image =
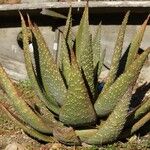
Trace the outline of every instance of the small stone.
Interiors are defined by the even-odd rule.
[[[40,150],[50,150],[51,146],[51,144],[47,143],[49,144],[42,145],[40,148]]]
[[[8,145],[7,145],[5,149],[6,150],[28,150],[26,148],[21,145],[17,143],[12,143]]]
[[[102,71],[100,75],[98,80],[101,82],[102,81],[106,81],[107,79],[107,75],[108,77],[109,70],[105,70],[103,71]]]
[[[59,150],[63,147],[62,146],[60,143],[55,143],[53,144],[51,143],[47,143],[49,144],[43,145],[40,147],[40,150]]]
[[[135,135],[133,135],[128,141],[131,143],[135,142],[137,140],[137,136]]]
[[[59,143],[55,143],[55,145],[54,143],[50,149],[51,150],[60,150],[61,146],[61,144]]]
[[[85,148],[91,148],[93,146],[86,143],[82,143],[82,146]]]

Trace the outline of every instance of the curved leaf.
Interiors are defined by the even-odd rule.
[[[89,29],[88,12],[88,7],[86,6],[81,20],[80,23],[77,33],[76,38],[76,53],[77,61],[81,69],[83,69],[83,72],[87,81],[89,87],[92,94],[94,94],[94,72],[93,59],[93,55],[92,46],[91,37]]]
[[[132,85],[127,91],[121,98],[119,102],[117,104],[114,110],[110,115],[106,121],[101,125],[100,125],[98,130],[95,135],[91,136],[86,142],[89,144],[95,144],[97,145],[106,143],[111,142],[117,139],[118,136],[122,130],[126,121],[126,119],[130,102],[130,101],[132,94]]]
[[[2,68],[0,64],[0,83],[2,87],[8,96],[9,97],[8,99],[10,104],[14,107],[16,111],[23,119],[23,120],[35,129],[41,132],[46,133],[51,133],[52,131],[52,129],[44,123],[42,119],[35,114],[32,110],[26,103],[18,94],[15,88],[14,87],[12,82],[11,82],[3,68]]]
[[[132,125],[136,122],[146,114],[149,112],[150,112],[150,98],[146,98],[143,102],[142,104],[141,104],[128,115],[127,123],[125,123],[129,126]]]
[[[61,122],[62,121],[65,124],[75,126],[80,126],[89,125],[95,123],[96,119],[96,115],[92,104],[89,97],[86,87],[79,68],[76,62],[75,57],[74,55],[72,58],[71,70],[69,84],[67,96],[63,106],[62,106],[59,117]]]
[[[3,112],[5,112],[10,119],[21,128],[29,135],[41,141],[48,142],[55,142],[54,138],[49,136],[47,136],[41,133],[34,129],[29,127],[24,123],[14,114],[4,106],[0,104],[0,107]]]
[[[140,71],[147,57],[150,52],[150,48],[149,48],[143,52],[130,66],[128,70],[119,77],[114,83],[104,94],[100,94],[95,104],[94,105],[97,115],[101,117],[104,116],[108,115],[114,108],[115,107],[117,102],[118,102],[120,98],[128,88],[135,80],[139,74]]]
[[[114,82],[116,79],[118,69],[122,53],[122,50],[124,39],[126,29],[126,25],[128,20],[129,14],[129,12],[127,12],[127,14],[125,16],[119,31],[117,39],[115,46],[113,55],[112,59],[111,66],[108,77],[104,86],[104,88],[102,92],[102,93],[106,91]]]
[[[131,127],[132,128],[127,129],[121,133],[120,137],[119,138],[121,139],[126,138],[132,135],[137,131],[145,124],[150,121],[150,112],[146,113],[148,114],[144,114],[146,115],[144,116]]]
[[[59,113],[59,109],[58,104],[54,101],[53,100],[52,96],[51,99],[46,99],[45,95],[44,97],[44,92],[39,85],[38,79],[35,72],[32,62],[29,49],[29,43],[28,30],[25,24],[25,22],[22,15],[20,13],[22,23],[22,27],[23,41],[23,45],[24,53],[25,63],[28,75],[31,83],[34,88],[33,88],[35,92],[47,107],[51,110],[57,114]]]
[[[144,35],[145,30],[150,17],[149,15],[146,20],[144,22],[140,28],[134,36],[132,41],[130,47],[127,60],[125,68],[126,71],[128,68],[132,63],[135,59],[139,48]]]
[[[62,72],[68,85],[69,79],[70,79],[69,75],[70,69],[71,71],[70,64],[70,50],[74,49],[73,48],[73,44],[72,33],[71,29],[72,25],[72,19],[71,15],[72,9],[70,8],[69,12],[68,17],[65,28],[64,29],[61,38],[62,36],[61,41],[60,48],[59,52],[60,50],[59,62],[60,64],[59,65]]]
[[[35,25],[33,26],[30,22],[30,27],[36,39],[39,55],[39,60],[41,75],[42,80],[43,84],[45,90],[47,95],[51,98],[53,96],[55,101],[60,105],[62,105],[66,95],[66,89],[65,85],[58,68],[53,59],[52,55],[51,55],[43,37],[38,27]]]

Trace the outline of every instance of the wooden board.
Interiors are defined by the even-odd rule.
[[[130,8],[131,9],[138,12],[150,12],[150,1],[89,1],[89,8],[93,9],[98,8],[99,12],[103,12],[107,8],[113,8],[106,11],[110,12],[114,10],[116,11],[119,10],[126,10]],[[9,5],[0,5],[0,12],[5,11],[10,11],[27,10],[31,10],[29,11],[45,8],[49,8],[54,9],[54,8],[58,9],[62,9],[69,8],[71,5],[74,8],[83,8],[86,4],[86,2],[51,2],[44,2],[40,1],[42,2],[29,3],[25,3]]]

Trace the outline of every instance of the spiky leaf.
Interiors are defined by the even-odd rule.
[[[148,23],[150,16],[148,16],[146,20],[145,20],[143,24],[134,36],[131,43],[129,51],[127,60],[125,68],[126,71],[130,65],[131,63],[132,65],[132,63],[135,59],[139,48],[142,40],[143,38],[147,23]]]
[[[143,102],[144,103],[139,104],[141,105],[139,106],[135,109],[128,115],[127,123],[128,127],[130,125],[132,125],[136,122],[146,114],[149,112],[150,112],[150,98],[146,98]]]
[[[66,16],[62,14],[49,9],[42,9],[42,10],[41,14],[46,15],[53,17],[64,19],[68,19],[67,18]]]
[[[66,99],[64,104],[61,109],[60,114],[60,119],[64,124],[76,126],[81,126],[95,123],[96,119],[96,115],[92,104],[89,97],[88,92],[85,86],[84,79],[83,81],[82,75],[75,59],[75,56],[72,57],[71,71],[69,83],[68,91]]]
[[[127,71],[120,76],[114,83],[104,94],[100,94],[95,104],[94,105],[96,112],[98,116],[103,116],[107,115],[113,110],[120,98],[128,88],[134,81],[137,77],[138,76],[141,69],[147,57],[150,52],[150,48],[149,48],[143,52],[132,64]]]
[[[101,23],[97,28],[95,36],[92,42],[93,56],[94,73],[94,76],[97,76],[94,78],[97,78],[96,81],[97,83],[98,77],[99,77],[101,72],[105,56],[105,52],[107,51],[103,50],[102,51],[101,40]]]
[[[31,23],[30,26],[34,35],[35,36],[38,48],[39,56],[39,62],[40,66],[41,76],[45,91],[49,98],[53,96],[56,102],[58,102],[59,105],[62,105],[65,98],[66,93],[66,89],[65,85],[58,68],[53,59],[52,55],[51,55],[49,50],[41,33],[39,29],[36,25],[34,26],[33,27]]]
[[[93,61],[94,67],[95,69],[100,62],[101,64],[101,55],[102,51],[101,44],[101,24],[100,24],[97,29],[96,32],[95,36],[92,43],[93,55]],[[101,69],[98,69],[98,71],[99,73],[97,74],[100,74],[100,71]],[[101,66],[99,67],[101,68]]]
[[[44,90],[43,92],[42,87],[39,86],[38,77],[37,79],[36,73],[33,66],[30,54],[29,44],[28,29],[25,24],[25,22],[22,15],[20,13],[22,24],[22,29],[23,45],[24,53],[25,63],[27,70],[28,75],[31,83],[32,83],[33,88],[35,92],[47,107],[51,110],[57,114],[59,113],[59,109],[58,104],[54,101],[52,100],[55,99],[51,97],[51,99],[46,99],[46,97],[44,95]]]
[[[117,39],[115,46],[113,55],[112,59],[111,66],[107,80],[104,86],[104,88],[102,92],[105,92],[114,82],[115,81],[118,69],[120,60],[122,54],[122,50],[124,39],[126,29],[126,25],[128,20],[129,14],[129,12],[127,12],[120,28]]]
[[[3,112],[6,113],[9,118],[17,125],[22,129],[29,135],[41,141],[48,142],[53,142],[55,141],[53,137],[47,136],[30,127],[28,126],[14,114],[4,106],[0,104],[0,107]]]
[[[66,25],[63,31],[65,31],[62,34],[60,49],[59,52],[60,50],[60,55],[58,59],[60,60],[58,60],[60,64],[59,63],[60,68],[62,71],[64,76],[67,83],[67,85],[69,81],[70,65],[70,51],[73,47],[72,31],[71,30],[72,25],[71,8],[70,8],[67,21],[66,24]]]
[[[126,121],[126,119],[128,111],[130,101],[132,93],[132,85],[124,94],[121,98],[114,110],[108,118],[99,128],[97,132],[86,141],[87,143],[97,145],[107,143],[116,140],[116,139],[122,130]]]
[[[52,129],[45,124],[42,119],[43,118],[38,117],[26,103],[18,94],[15,88],[14,87],[12,82],[11,82],[3,68],[2,68],[0,64],[0,83],[2,87],[5,91],[9,98],[8,101],[9,99],[10,104],[14,107],[16,111],[23,119],[23,120],[35,129],[44,133],[51,133],[52,131]]]
[[[143,125],[149,121],[150,121],[150,112],[149,112],[137,122],[133,125],[131,130],[130,133],[131,134],[135,133],[136,131],[140,129]]]
[[[83,14],[82,18],[80,22],[80,25],[77,32],[76,39],[76,50],[77,62],[78,62],[80,67],[82,68],[85,75],[85,77],[92,93],[93,95],[94,91],[94,75],[93,58],[92,45],[91,41],[91,37],[89,29],[88,12],[88,8],[86,5],[86,7]]]
[[[60,141],[60,142],[65,144],[68,145],[74,145],[72,146],[76,145],[80,145],[81,143],[74,130],[72,127],[58,127],[54,129],[53,133],[54,137]]]
[[[150,112],[146,113],[148,114],[144,114],[146,115],[144,116],[138,121],[130,128],[128,128],[122,132],[119,138],[122,139],[124,139],[132,135],[137,131],[145,124],[150,121]]]

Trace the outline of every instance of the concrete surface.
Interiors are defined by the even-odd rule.
[[[24,64],[23,52],[22,51],[19,47],[16,38],[17,40],[17,34],[19,33],[20,29],[21,28],[7,28],[3,29],[0,29],[0,46],[1,44],[0,51],[0,61],[12,78],[16,80],[21,79],[21,80],[26,78],[26,70]],[[102,28],[102,47],[107,50],[106,53],[105,64],[110,67],[112,54],[114,48],[115,42],[117,35],[119,25],[103,25]],[[50,49],[51,50],[53,50],[53,45],[55,34],[49,27],[40,27],[41,30]],[[132,38],[139,26],[128,25],[124,45],[123,49],[125,50],[128,46]],[[149,45],[150,46],[149,42],[150,36],[150,26],[148,26],[144,36],[143,43],[142,41],[141,47],[142,49],[146,49]],[[146,80],[150,81],[150,62],[149,65],[145,66],[145,70],[143,70],[142,76],[144,76]],[[91,30],[94,34],[95,27],[96,26],[91,26]],[[73,29],[76,30],[76,29],[77,28]]]
[[[25,67],[24,62],[23,52],[21,48],[18,45],[17,40],[17,36],[20,31],[20,28],[0,28],[0,62],[5,68],[8,73],[9,73],[10,77],[14,79],[15,80],[22,80],[26,78],[27,76]],[[45,38],[45,40],[48,44],[48,46],[51,51],[53,50],[54,34],[55,34],[51,29],[50,27],[40,27],[40,29],[42,32]]]

